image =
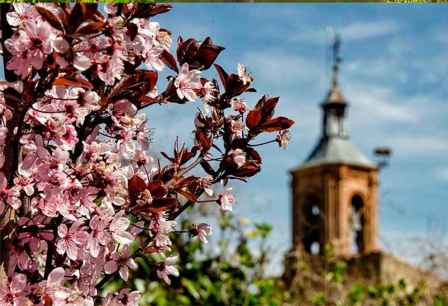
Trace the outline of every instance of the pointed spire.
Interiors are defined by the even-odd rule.
[[[339,70],[339,66],[342,60],[340,56],[340,51],[341,41],[340,36],[336,33],[332,47],[331,45],[333,61],[332,69],[333,71],[331,87],[325,99],[321,105],[323,109],[323,122],[322,133],[323,137],[348,137],[348,136],[344,128],[344,121],[347,104],[338,84]]]
[[[338,85],[339,64],[343,61],[339,54],[340,50],[341,42],[340,35],[336,33],[334,39],[333,46],[332,44],[333,60],[333,65],[332,70],[333,68],[332,82],[332,86],[333,88],[338,86]]]
[[[334,36],[334,40],[331,46],[333,64],[332,67],[332,80],[330,89],[326,98],[323,104],[333,104],[335,103],[340,104],[346,104],[345,99],[339,87],[339,77],[340,63],[342,62],[342,58],[340,55],[341,40],[340,35],[336,33]]]

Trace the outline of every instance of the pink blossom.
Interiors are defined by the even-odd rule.
[[[104,306],[138,306],[141,294],[137,291],[132,291],[132,292],[128,289],[126,288],[121,290],[117,293],[109,293],[106,297],[101,305]]]
[[[207,104],[208,103],[215,101],[218,93],[218,91],[214,83],[210,81],[207,81],[203,86],[204,100]]]
[[[129,219],[123,216],[125,211],[121,211],[121,213],[116,214],[109,226],[109,229],[112,235],[112,236],[118,243],[126,245],[131,243],[134,239],[133,235],[126,231],[129,227],[130,223]]]
[[[16,267],[18,267],[23,271],[27,271],[30,266],[30,259],[25,249],[25,246],[21,243],[16,243],[16,245],[10,245],[8,251],[10,255],[9,257],[8,266],[8,271],[12,271],[10,273],[16,269]]]
[[[150,205],[152,203],[153,199],[153,198],[150,191],[147,189],[144,190],[144,191],[140,193],[138,198],[137,201],[136,200],[138,206]]]
[[[93,65],[98,64],[106,64],[110,59],[110,55],[104,53],[102,50],[106,50],[108,48],[113,46],[113,40],[109,37],[105,35],[100,35],[92,38],[86,39],[82,41],[73,47],[74,55],[73,62],[73,66],[80,71],[84,71],[88,69]]]
[[[85,245],[88,238],[88,234],[83,230],[81,223],[77,222],[71,225],[69,230],[65,224],[59,225],[58,230],[58,237],[60,238],[57,243],[57,252],[62,255],[66,253],[71,260],[75,260],[79,257],[78,253],[81,246]]]
[[[121,49],[116,49],[108,61],[98,65],[97,68],[98,77],[108,85],[114,85],[115,81],[121,79],[124,69],[124,63],[125,57]]]
[[[174,84],[177,89],[176,92],[180,99],[186,99],[190,101],[196,100],[197,96],[196,91],[202,88],[200,80],[200,70],[189,70],[189,66],[188,63],[184,63],[181,68],[180,72],[175,80]]]
[[[210,225],[203,223],[201,223],[197,225],[196,224],[192,226],[191,232],[193,236],[197,236],[200,241],[205,244],[208,243],[207,236],[211,235],[213,231]]]
[[[27,278],[25,274],[18,273],[14,275],[10,284],[0,284],[0,304],[3,306],[27,306],[31,304],[30,300],[26,296],[29,289],[27,282]]]
[[[7,206],[5,205],[10,205],[11,207],[15,209],[19,209],[21,206],[21,202],[19,198],[20,194],[19,189],[15,188],[9,190],[7,186],[8,184],[6,177],[1,171],[0,173],[0,208],[3,208]]]
[[[218,198],[218,203],[223,211],[232,211],[232,207],[235,203],[236,201],[235,197],[229,192],[233,189],[232,188],[228,188],[223,192],[219,193]]]
[[[231,156],[233,161],[237,166],[237,168],[239,168],[243,166],[246,162],[246,154],[243,150],[238,148],[238,149],[231,150],[229,151],[229,155]]]
[[[27,196],[31,196],[34,192],[34,184],[31,178],[23,176],[18,176],[14,178],[14,183],[17,188],[18,186],[18,190],[23,190]]]
[[[145,60],[145,64],[149,67],[154,69],[158,71],[161,71],[164,67],[165,65],[161,58],[162,53],[164,48],[160,47],[153,47],[147,49],[143,52],[143,56]]]
[[[97,215],[95,215],[90,221],[89,226],[91,230],[91,232],[87,241],[87,246],[90,252],[90,253],[93,257],[97,257],[100,251],[100,245],[105,245],[107,241],[107,236],[105,231],[106,227],[106,223]]]
[[[290,139],[290,134],[288,130],[284,130],[279,132],[276,138],[276,141],[281,148],[286,149],[289,143]]]
[[[59,53],[65,53],[69,50],[70,46],[68,42],[62,37],[56,37],[52,42],[52,46],[55,51]]]
[[[239,64],[237,65],[238,75],[241,80],[242,80],[244,85],[249,85],[253,80],[253,78],[247,70],[245,66],[241,64]]]
[[[233,97],[231,101],[231,105],[234,110],[240,113],[242,113],[246,112],[247,108],[247,104],[242,99],[238,97]]]
[[[39,284],[42,291],[42,296],[48,295],[51,299],[54,305],[66,305],[66,299],[70,297],[74,292],[68,288],[64,287],[65,273],[66,275],[64,268],[58,267],[52,270],[48,275],[47,279]]]
[[[232,119],[230,121],[230,129],[232,133],[232,137],[239,138],[240,138],[243,136],[243,132],[245,128],[245,126],[241,119],[236,120]]]
[[[10,25],[16,27],[22,24],[28,20],[30,19],[34,19],[38,18],[38,14],[32,5],[23,3],[17,3],[13,4],[14,11],[10,12],[7,13],[7,20]]]
[[[179,272],[176,267],[172,266],[177,260],[177,256],[170,256],[172,257],[168,257],[162,262],[158,263],[157,270],[157,274],[160,279],[164,280],[166,284],[170,285],[171,283],[169,276],[172,275],[176,277],[179,276]]]
[[[115,252],[111,254],[109,262],[108,260],[104,267],[104,271],[109,274],[115,273],[118,269],[120,277],[124,280],[127,281],[129,277],[129,269],[136,270],[138,267],[136,263],[132,258],[128,248],[126,248],[120,252]]]
[[[153,233],[154,237],[150,245],[160,252],[162,252],[170,250],[172,243],[168,235],[168,234],[174,230],[176,225],[176,221],[172,220],[168,220],[164,214],[154,214],[151,219],[150,225],[149,226],[149,230]]]
[[[30,21],[25,23],[23,27],[11,38],[5,41],[5,45],[7,49],[13,56],[7,64],[7,68],[14,71],[23,78],[27,77],[31,72],[33,68],[37,70],[41,69],[47,55],[51,53],[52,49],[52,41],[54,38],[54,29],[47,23],[38,19],[34,22]]]
[[[162,60],[161,56],[164,49],[169,49],[171,42],[170,38],[165,35],[160,35],[160,27],[159,23],[140,18],[137,18],[132,21],[138,28],[137,34],[133,41],[128,42],[128,45],[134,53],[142,56],[146,65],[150,68],[160,71],[165,67],[165,63]]]

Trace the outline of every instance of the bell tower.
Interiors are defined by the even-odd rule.
[[[337,35],[332,46],[333,56],[332,79],[330,90],[321,105],[322,111],[322,123],[320,139],[315,147],[305,161],[297,168],[291,171],[292,179],[292,237],[293,249],[316,255],[323,255],[325,247],[329,246],[336,256],[347,257],[358,254],[363,255],[378,250],[377,238],[378,202],[378,166],[362,154],[350,140],[348,133],[344,126],[347,114],[348,105],[340,89],[338,78],[341,59],[339,54],[340,46],[340,40]]]

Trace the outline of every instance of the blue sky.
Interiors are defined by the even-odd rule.
[[[369,156],[376,145],[388,145],[394,150],[390,166],[381,173],[380,229],[381,243],[384,249],[414,262],[418,261],[420,245],[416,242],[418,237],[427,237],[429,233],[433,239],[443,239],[445,232],[445,219],[448,214],[448,122],[447,87],[448,61],[447,7],[438,6],[415,6],[300,4],[269,5],[205,4],[177,4],[170,13],[157,18],[161,25],[173,31],[174,37],[179,33],[199,39],[210,36],[219,44],[227,47],[218,60],[227,69],[233,69],[238,62],[246,64],[255,77],[255,86],[260,94],[266,93],[280,96],[279,113],[288,114],[296,121],[291,145],[287,151],[280,151],[274,146],[264,149],[264,171],[246,185],[235,184],[234,188],[239,197],[236,213],[258,221],[266,221],[275,225],[271,244],[276,249],[277,271],[282,252],[290,248],[290,213],[289,170],[300,164],[315,144],[319,135],[321,117],[319,106],[329,86],[330,67],[328,57],[329,27],[342,34],[342,55],[344,59],[341,74],[341,87],[350,104],[348,124],[352,140]],[[187,128],[192,126],[190,118],[193,108],[156,110],[155,124],[169,118],[175,123],[170,131],[155,131],[155,141],[179,134],[187,139],[191,138]],[[246,97],[249,102],[256,103],[255,95]]]
[[[387,145],[393,149],[391,165],[381,173],[380,230],[381,242],[384,249],[418,262],[419,248],[416,237],[427,237],[429,231],[433,239],[443,239],[445,232],[445,220],[448,215],[448,119],[447,96],[448,56],[447,7],[439,5],[413,6],[326,4],[175,4],[172,12],[155,18],[162,26],[171,30],[175,39],[181,32],[185,38],[192,37],[200,39],[210,36],[219,44],[227,47],[218,60],[227,70],[235,69],[237,63],[245,63],[254,76],[258,94],[247,96],[247,101],[253,105],[262,93],[281,96],[278,113],[291,116],[296,122],[290,147],[284,151],[273,145],[262,150],[264,158],[263,171],[247,184],[233,184],[239,199],[235,212],[256,221],[264,221],[274,224],[271,245],[276,249],[274,271],[279,271],[281,255],[290,248],[290,211],[289,170],[299,165],[315,144],[319,135],[321,115],[319,105],[329,87],[330,66],[328,57],[329,27],[342,34],[342,54],[344,61],[341,70],[341,87],[350,104],[348,125],[352,140],[369,156],[376,145]],[[148,112],[149,124],[154,130],[154,150],[167,149],[177,136],[190,143],[196,105],[154,107]]]

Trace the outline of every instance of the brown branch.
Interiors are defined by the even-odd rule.
[[[192,206],[195,202],[193,201],[189,201],[186,203],[177,210],[175,211],[170,215],[168,219],[170,220],[174,220],[187,209]]]
[[[54,245],[55,244],[47,240],[47,252],[45,266],[44,279],[48,279],[47,278],[50,273],[52,269],[52,263],[53,255],[55,250]]]
[[[54,241],[53,241],[47,241],[47,254],[46,258],[44,276],[45,280],[53,269],[53,267],[52,262],[55,250],[55,245]],[[61,214],[55,219],[53,219],[51,224],[53,228],[53,230],[54,240],[56,240],[57,234],[57,230],[58,226],[62,223],[63,218]]]
[[[72,161],[75,162],[80,155],[82,154],[83,150],[83,141],[91,134],[95,127],[103,123],[107,124],[111,122],[111,119],[109,115],[100,111],[94,111],[87,115],[82,126],[77,128],[77,132],[79,140],[76,144],[71,156]]]

